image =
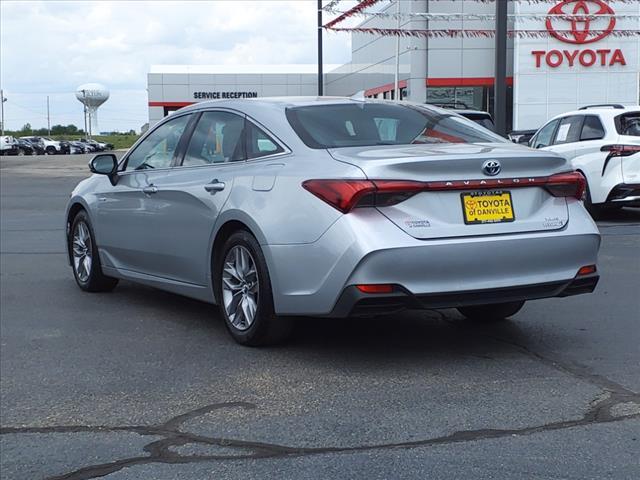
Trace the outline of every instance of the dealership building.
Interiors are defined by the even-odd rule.
[[[590,104],[616,103],[626,105],[638,104],[640,95],[640,24],[640,2],[593,0],[510,0],[508,30],[514,32],[507,41],[508,124],[513,129],[537,128],[552,116]],[[490,33],[495,27],[495,2],[473,0],[401,0],[399,22],[394,1],[377,1],[363,12],[382,14],[364,16],[351,33],[326,33],[330,35],[351,35],[352,61],[342,66],[324,65],[324,95],[348,96],[363,91],[366,97],[393,98],[397,55],[401,98],[416,102],[440,103],[461,102],[470,108],[492,111],[495,62],[495,40]],[[175,109],[200,101],[222,98],[251,98],[273,96],[315,95],[318,90],[316,65],[222,66],[153,66],[148,74],[149,120],[152,125]],[[387,34],[399,24],[401,29],[415,31],[417,36],[401,38],[396,49],[396,37]],[[432,31],[428,36],[419,32]]]

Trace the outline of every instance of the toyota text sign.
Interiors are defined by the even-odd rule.
[[[545,27],[549,35],[566,44],[566,48],[561,48],[549,50],[533,50],[531,53],[534,58],[536,68],[541,68],[543,63],[552,68],[556,68],[562,65],[569,67],[579,66],[588,67],[595,65],[606,67],[617,65],[626,66],[626,61],[623,51],[619,48],[598,48],[595,44],[609,36],[616,26],[615,12],[604,0],[562,0],[550,9],[545,23]],[[588,44],[588,47],[581,47]]]

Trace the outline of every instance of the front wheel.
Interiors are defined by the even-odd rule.
[[[71,234],[69,239],[72,264],[75,279],[79,287],[83,290],[91,292],[96,292],[111,291],[118,283],[117,279],[105,276],[102,272],[98,251],[96,244],[94,234],[88,216],[85,211],[80,211],[74,218],[71,228]]]
[[[282,341],[289,335],[292,329],[292,322],[290,318],[275,316],[270,279],[265,259],[257,240],[246,231],[238,231],[231,235],[225,242],[216,271],[216,294],[226,326],[235,341],[243,345],[252,346],[268,345]]]
[[[512,302],[496,304],[470,306],[457,308],[458,311],[467,318],[471,320],[488,321],[500,321],[514,315],[519,312],[525,303],[524,301],[520,301],[516,302]]]

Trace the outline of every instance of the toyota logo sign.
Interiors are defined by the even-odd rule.
[[[546,29],[552,36],[563,42],[574,44],[584,44],[596,42],[608,36],[613,30],[616,24],[615,13],[611,7],[602,0],[563,0],[549,10],[548,15],[577,15],[572,18],[561,18],[546,17]]]
[[[482,170],[484,174],[490,176],[494,176],[501,172],[501,167],[500,163],[496,160],[488,160],[484,162],[482,166]]]

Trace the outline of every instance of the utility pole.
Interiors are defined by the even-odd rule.
[[[395,100],[400,100],[399,83],[399,66],[400,44],[400,37],[399,33],[400,27],[400,0],[396,0],[396,10],[397,18],[396,27],[397,31],[396,42],[395,49],[396,47],[395,62],[394,93]]]
[[[507,105],[506,65],[507,59],[507,29],[508,7],[508,0],[496,0],[495,49],[495,69],[494,92],[494,119],[497,133],[506,137]]]
[[[48,135],[51,136],[50,117],[49,97],[47,94],[47,119],[48,131]]]
[[[3,91],[4,90],[0,89],[0,112],[1,117],[0,134],[2,136],[4,136],[5,125],[4,118],[4,104],[7,100],[8,99],[4,97]]]
[[[317,48],[318,60],[317,58],[318,66],[317,68],[318,72],[318,96],[323,96],[323,52],[322,29],[322,0],[317,0]]]

